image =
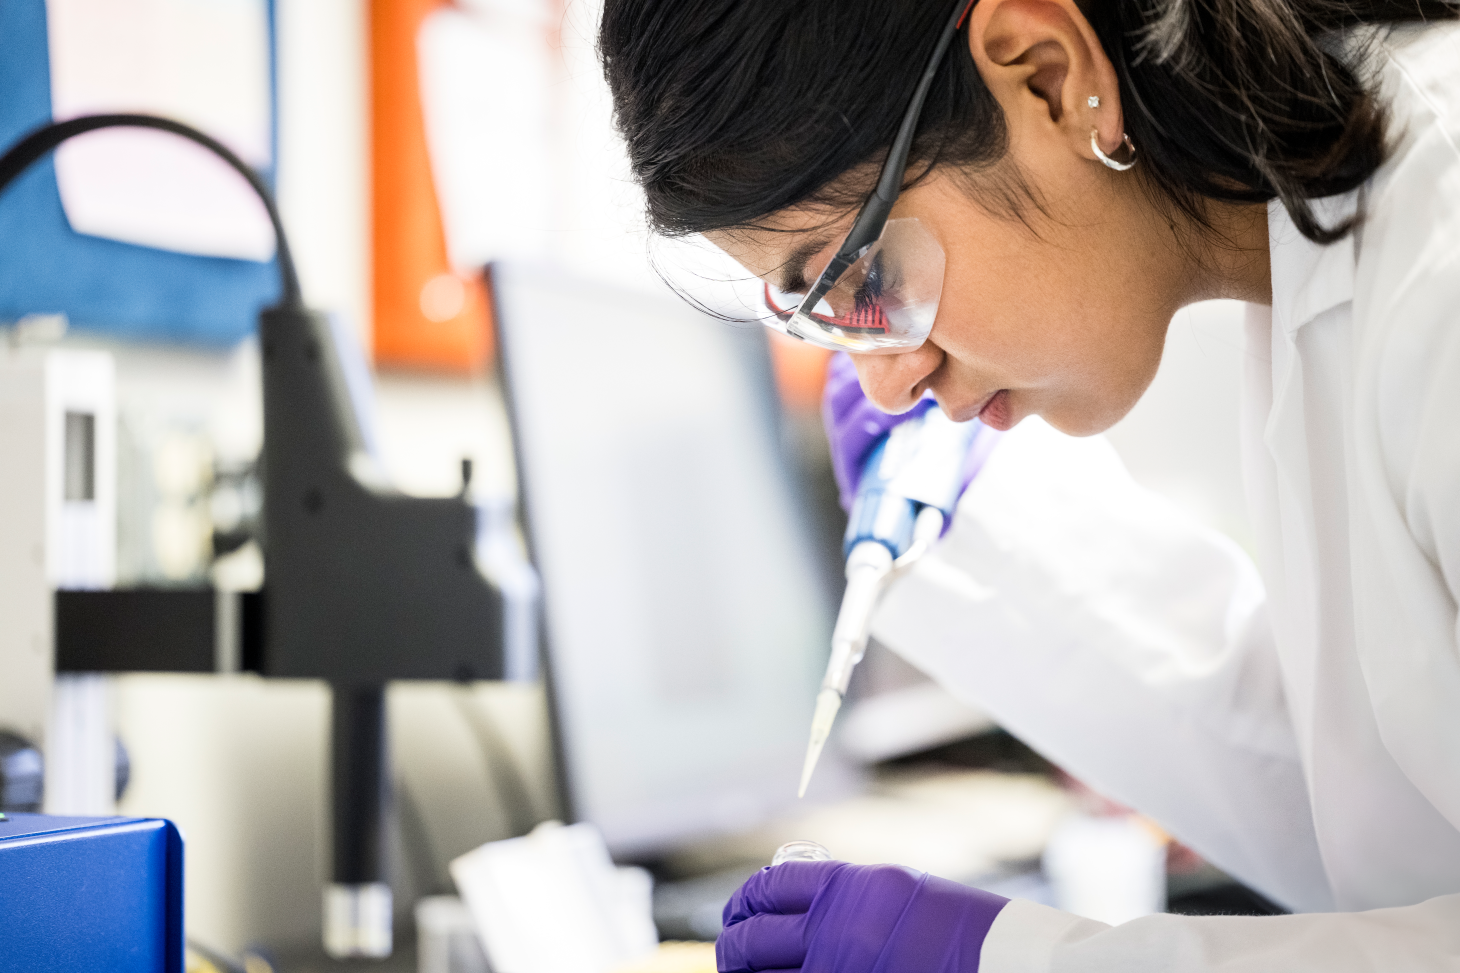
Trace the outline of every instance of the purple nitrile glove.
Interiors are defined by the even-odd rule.
[[[977,973],[984,938],[1008,899],[897,865],[855,865],[834,861],[790,861],[758,871],[734,894],[724,909],[724,927],[716,944],[717,964],[720,973],[763,971],[807,973]]]
[[[878,441],[895,426],[920,416],[936,404],[929,393],[905,413],[894,415],[883,412],[870,402],[862,391],[853,362],[845,352],[839,352],[830,359],[822,402],[823,423],[828,438],[841,506],[849,513],[868,456]],[[1001,434],[996,430],[981,426],[967,457],[964,470],[963,490],[974,479]],[[944,529],[953,522],[950,516]]]

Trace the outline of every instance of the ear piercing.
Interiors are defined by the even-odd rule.
[[[1100,148],[1097,130],[1092,129],[1091,136],[1091,148],[1098,159],[1106,166],[1117,171],[1126,171],[1134,166],[1136,159],[1136,150],[1128,134],[1122,133],[1123,144],[1130,152],[1129,161],[1123,163],[1117,161],[1109,156]],[[1087,99],[1087,105],[1092,109],[1097,109],[1100,105],[1100,96],[1091,94]]]
[[[1100,148],[1097,130],[1092,129],[1091,136],[1091,147],[1094,153],[1103,164],[1116,171],[1125,171],[1131,169],[1136,163],[1136,150],[1128,134],[1122,133],[1123,144],[1128,149],[1130,154],[1129,161],[1122,163],[1110,157]]]

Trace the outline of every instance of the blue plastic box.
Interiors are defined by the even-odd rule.
[[[183,842],[174,824],[160,819],[58,817],[34,814],[12,814],[0,824],[0,970],[4,973],[90,973],[184,973],[183,883]]]

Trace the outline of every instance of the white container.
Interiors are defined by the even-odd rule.
[[[1166,846],[1159,832],[1134,815],[1102,816],[1071,814],[1054,832],[1043,855],[1044,870],[1052,886],[1057,907],[1071,913],[1113,925],[1165,910]]]
[[[547,821],[525,836],[488,843],[451,861],[450,873],[472,916],[490,967],[508,973],[607,973],[615,967],[653,953],[659,941],[652,917],[652,878],[640,868],[616,868],[600,833],[589,822],[566,826]]]
[[[461,899],[455,896],[442,895],[423,898],[416,903],[414,912],[417,930],[417,973],[491,973],[476,930],[471,913]]]

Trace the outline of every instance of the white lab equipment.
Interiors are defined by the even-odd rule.
[[[1069,439],[1030,419],[1006,436],[966,495],[946,539],[887,595],[872,627],[878,638],[1100,792],[1149,815],[1174,837],[1270,898],[1311,915],[1219,920],[1154,915],[1113,927],[1016,900],[997,919],[983,948],[983,973],[1061,969],[1358,971],[1455,969],[1460,950],[1460,774],[1460,662],[1456,606],[1460,591],[1460,445],[1453,426],[1460,409],[1460,246],[1460,28],[1445,25],[1398,32],[1382,43],[1381,88],[1397,134],[1392,156],[1363,190],[1322,202],[1319,218],[1331,224],[1366,200],[1361,233],[1325,248],[1300,237],[1279,204],[1269,208],[1274,304],[1248,310],[1243,432],[1248,493],[1263,577],[1236,545],[1135,486],[1105,442]]]
[[[491,973],[470,911],[460,897],[447,895],[426,896],[416,902],[414,909],[417,937],[417,973]]]
[[[652,879],[642,868],[615,868],[601,834],[591,825],[547,822],[523,837],[488,843],[452,861],[449,871],[473,918],[491,969],[520,973],[599,973],[653,952],[659,941],[652,917]]]
[[[1077,813],[1069,815],[1052,833],[1043,855],[1043,871],[1052,887],[1056,905],[1064,911],[1112,925],[1164,911],[1166,900],[1166,843],[1163,836],[1133,814],[1095,815]]]
[[[376,958],[389,956],[393,949],[393,897],[391,887],[385,882],[375,882],[351,884],[332,882],[326,885],[322,893],[323,911],[322,939],[327,953],[333,957],[366,956]]]
[[[114,362],[107,352],[9,345],[0,345],[0,619],[0,672],[0,712],[7,727],[42,745],[46,760],[45,810],[49,813],[102,815],[115,813],[116,750],[106,677],[92,674],[54,674],[54,590],[111,587],[116,572],[116,407]]]

